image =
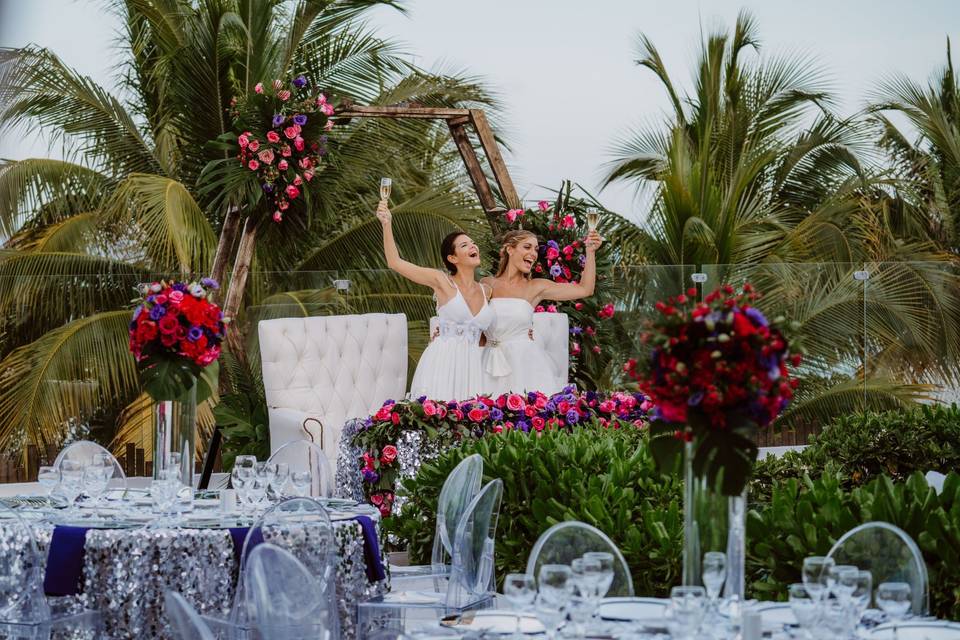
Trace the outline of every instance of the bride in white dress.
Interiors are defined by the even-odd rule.
[[[489,301],[490,289],[475,281],[475,270],[480,264],[480,253],[478,247],[467,234],[460,232],[450,233],[441,244],[441,253],[448,275],[438,270],[415,265],[401,258],[392,231],[391,214],[386,204],[382,201],[376,213],[383,226],[384,251],[388,267],[410,280],[433,289],[439,321],[439,333],[424,350],[411,383],[410,396],[414,398],[425,396],[429,399],[441,401],[470,399],[483,392],[485,380],[482,370],[481,334],[487,329],[493,314]]]
[[[595,253],[602,241],[596,231],[590,232],[585,241],[586,260],[579,283],[557,283],[545,278],[532,278],[532,270],[538,259],[538,239],[531,231],[515,230],[505,234],[496,277],[482,280],[493,289],[490,306],[493,310],[493,320],[486,331],[487,345],[483,352],[483,366],[486,379],[485,392],[495,396],[505,393],[539,391],[547,395],[559,392],[568,382],[558,377],[546,352],[532,340],[531,331],[535,306],[542,300],[562,301],[579,299],[591,296],[594,292],[596,277]]]

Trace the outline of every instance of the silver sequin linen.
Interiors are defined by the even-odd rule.
[[[225,618],[232,604],[238,568],[231,537],[227,530],[205,529],[142,528],[136,529],[90,530],[86,536],[84,570],[81,594],[74,597],[79,603],[103,613],[106,631],[112,639],[171,638],[175,637],[165,622],[162,603],[165,590],[178,590],[200,613]],[[389,591],[389,579],[371,585],[366,575],[362,529],[353,519],[333,522],[337,548],[337,591],[342,638],[355,639],[354,615],[356,603]],[[11,555],[24,553],[23,541],[14,539],[14,529],[0,522],[0,567],[23,566],[22,562],[13,561]],[[44,565],[53,529],[50,524],[33,524],[41,559]]]

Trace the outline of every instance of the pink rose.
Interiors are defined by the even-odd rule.
[[[613,412],[615,408],[615,402],[608,400],[600,403],[599,407],[600,411],[607,413]]]
[[[557,313],[558,311],[557,307],[554,305],[548,305],[546,309],[547,313]]]
[[[323,127],[325,131],[331,131],[334,126],[334,124],[332,120],[328,120]]]
[[[262,83],[257,83],[254,88],[255,93],[260,94],[264,93],[264,88]]]
[[[593,352],[597,354],[601,353],[601,348],[599,345],[595,345],[592,349]]]
[[[450,412],[450,413],[453,417],[455,421],[459,422],[463,420],[464,416],[463,412],[459,409],[455,409]]]
[[[319,106],[322,113],[328,117],[334,115],[334,108],[329,103],[325,103]]]
[[[275,131],[271,130],[266,135],[268,141],[272,143],[276,143],[280,141],[280,137]]]
[[[259,150],[260,144],[258,140],[253,140],[249,143],[248,147],[250,151],[255,153]]]
[[[582,310],[584,306],[582,302],[577,302],[576,304],[575,302],[574,308],[579,311],[580,310]]]
[[[575,222],[573,216],[567,215],[562,218],[561,222],[561,226],[566,229],[574,228]]]
[[[393,404],[382,406],[375,415],[375,419],[379,421],[384,421],[389,419],[391,411]]]
[[[293,183],[294,185],[298,186],[302,185],[303,180],[302,179],[299,175],[295,175],[295,177]]]
[[[542,200],[538,202],[538,207],[542,213],[548,210],[549,206],[548,202],[543,200]]]
[[[293,126],[289,126],[284,129],[284,136],[289,139],[293,139],[297,136],[297,132]]]
[[[581,348],[579,343],[575,342],[571,344],[571,354],[575,356],[580,354],[581,352]]]
[[[307,182],[311,181],[314,176],[314,174],[312,170],[307,170],[303,172],[303,177]]]
[[[557,405],[558,412],[562,414],[566,414],[572,407],[572,405],[565,401],[560,401]]]
[[[525,415],[528,417],[533,417],[537,412],[537,408],[531,405],[527,405],[524,410]]]
[[[546,311],[545,310],[545,308],[541,305],[537,305],[535,308],[535,312],[539,312],[538,313]]]
[[[278,207],[280,211],[285,211],[289,208],[289,204],[286,200],[282,200],[278,202]]]
[[[502,433],[502,432],[505,428],[501,425],[494,425],[492,428],[493,433],[497,434]]]
[[[278,164],[278,169],[282,171],[286,171],[288,168],[288,162],[285,160],[281,160]]]
[[[300,194],[299,189],[294,185],[288,185],[285,191],[286,195],[292,200],[297,198]]]
[[[327,99],[325,95],[321,93],[322,94],[319,94],[316,100],[316,104],[318,107],[326,103]]]
[[[521,396],[517,394],[511,394],[507,396],[506,403],[507,408],[513,411],[521,411],[525,408],[525,404],[526,404]]]
[[[182,301],[184,296],[182,291],[177,290],[173,290],[168,294],[168,298],[172,304],[177,305]]]
[[[248,168],[251,170],[256,171],[259,167],[259,163],[256,159],[251,159],[248,163]]]
[[[284,86],[282,81],[277,79],[272,82],[272,86],[274,90],[279,90]]]
[[[397,458],[398,452],[395,446],[391,445],[387,445],[382,449],[380,461],[387,464],[391,463]]]
[[[298,136],[294,140],[294,146],[297,151],[303,151],[305,146],[304,139]]]
[[[383,498],[381,494],[373,494],[370,498],[370,502],[375,506],[381,506],[383,503]]]
[[[437,406],[437,411],[436,415],[438,419],[443,419],[447,414],[447,410],[442,404]]]
[[[241,134],[238,138],[238,142],[241,148],[246,148],[249,143],[249,139],[247,135]]]
[[[542,431],[544,427],[545,423],[543,418],[538,416],[532,418],[531,422],[534,429],[538,432]]]
[[[437,411],[437,406],[432,400],[428,400],[424,402],[423,407],[425,415],[432,417],[436,415]]]
[[[469,419],[474,422],[479,422],[483,420],[487,415],[488,411],[478,408],[474,408],[469,411],[468,416]]]
[[[548,400],[546,396],[539,394],[534,403],[537,408],[542,410],[547,406]]]
[[[284,157],[288,157],[292,155],[292,151],[290,147],[288,145],[284,145],[281,150],[281,155]]]
[[[274,159],[274,152],[270,149],[265,149],[258,152],[258,157],[260,161],[266,164],[271,164]]]
[[[559,256],[559,251],[552,247],[548,247],[546,252],[546,256],[548,260],[556,260]]]
[[[274,222],[279,223],[282,221],[282,213],[278,210],[273,213],[273,214],[272,218]]]
[[[312,165],[312,160],[308,157],[304,157],[299,160],[298,164],[301,169],[309,169]]]

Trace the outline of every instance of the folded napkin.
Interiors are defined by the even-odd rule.
[[[44,583],[44,590],[47,596],[61,596],[74,595],[78,593],[83,571],[85,538],[88,528],[84,527],[62,526],[57,525],[53,532],[49,548]]]
[[[386,574],[382,561],[376,527],[371,518],[364,515],[359,515],[354,518],[360,525],[362,530],[364,541],[364,553],[367,577],[370,582],[376,582],[386,579]]]

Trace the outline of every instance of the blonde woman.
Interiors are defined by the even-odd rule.
[[[515,230],[505,234],[500,252],[500,260],[496,276],[480,281],[493,289],[489,307],[493,310],[493,319],[486,331],[487,344],[483,352],[483,364],[486,392],[496,396],[503,393],[538,391],[548,395],[559,392],[568,382],[557,378],[547,353],[532,340],[531,332],[534,309],[542,300],[565,301],[585,298],[593,295],[596,279],[596,251],[602,240],[596,231],[590,232],[585,241],[586,259],[580,281],[575,283],[557,283],[549,279],[531,277],[539,256],[539,244],[536,235],[529,231]]]

